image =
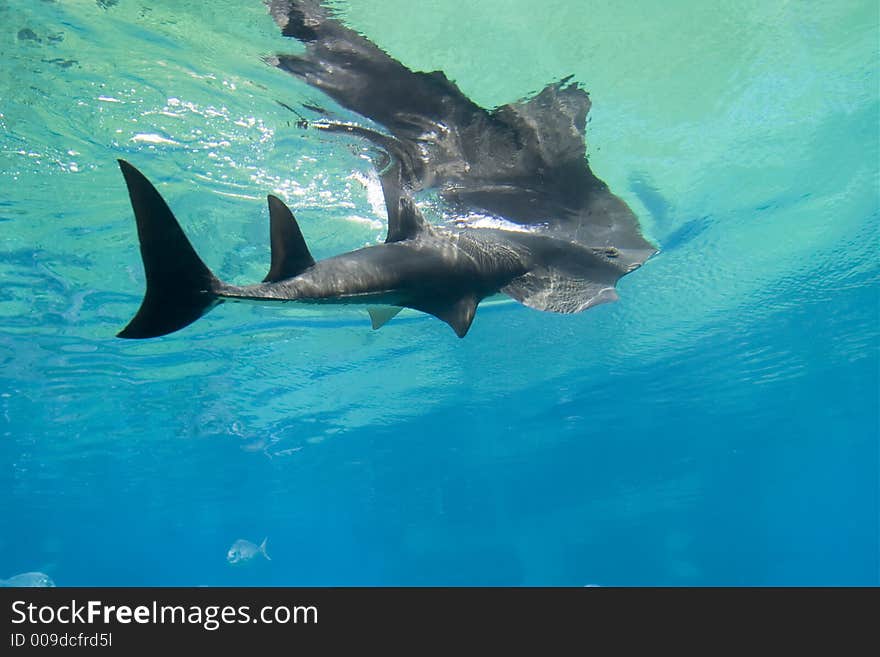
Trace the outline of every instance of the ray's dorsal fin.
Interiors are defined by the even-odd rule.
[[[388,233],[386,239],[386,243],[401,241],[414,238],[420,234],[429,230],[429,225],[425,220],[411,198],[405,195],[401,195],[398,202],[398,209],[396,213],[389,210],[388,214],[389,218]],[[386,200],[388,195],[386,191]]]
[[[296,276],[316,263],[309,251],[301,231],[290,209],[278,198],[272,195],[268,195],[268,201],[270,217],[271,263],[270,269],[263,282],[275,282]]]
[[[403,308],[392,306],[377,306],[368,308],[368,312],[370,316],[373,330],[377,330],[383,326],[400,312]]]
[[[410,307],[432,315],[443,321],[453,328],[460,339],[466,336],[473,321],[479,300],[476,296],[466,295],[455,299],[433,299],[421,301],[416,304],[408,304]]]

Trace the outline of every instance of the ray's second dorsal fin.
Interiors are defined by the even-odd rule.
[[[272,195],[268,195],[268,201],[270,217],[271,262],[270,270],[262,282],[275,282],[296,276],[316,263],[309,251],[301,231],[290,209],[278,198]]]
[[[397,213],[392,212],[390,208],[388,213],[389,221],[386,243],[401,241],[414,238],[421,233],[429,230],[429,225],[425,220],[411,198],[406,195],[401,195],[398,201]]]

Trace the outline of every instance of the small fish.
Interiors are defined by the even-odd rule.
[[[267,536],[259,546],[245,539],[239,539],[231,546],[227,553],[226,560],[231,564],[236,564],[248,562],[260,555],[271,561],[271,559],[266,551]]]
[[[15,575],[5,580],[0,579],[0,587],[56,587],[54,582],[47,574],[40,572],[28,572]]]

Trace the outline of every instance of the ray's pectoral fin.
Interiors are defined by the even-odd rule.
[[[577,313],[599,304],[617,301],[618,296],[615,290],[613,281],[596,281],[582,277],[563,275],[551,268],[541,268],[519,277],[505,287],[501,291],[524,305],[538,310],[568,314]]]
[[[402,309],[401,307],[391,306],[378,306],[368,308],[368,312],[370,316],[373,329],[376,330],[380,328],[397,315]]]
[[[408,306],[434,316],[451,326],[460,339],[467,334],[475,316],[476,309],[480,299],[472,295],[467,295],[456,299],[441,298],[421,300],[415,303],[409,303]]]
[[[571,244],[561,245],[554,240],[533,243],[533,254],[539,262],[529,271],[513,280],[500,290],[524,305],[540,310],[562,313],[576,313],[598,304],[616,301],[618,297],[614,288],[616,282],[626,271],[612,259],[599,254],[593,250]]]
[[[290,209],[277,197],[269,194],[268,201],[270,216],[271,263],[270,270],[262,282],[275,282],[296,276],[315,264],[301,231]]]

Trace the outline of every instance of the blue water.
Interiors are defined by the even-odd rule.
[[[151,342],[113,338],[138,307],[144,284],[131,209],[114,159],[124,156],[156,182],[207,263],[231,283],[256,282],[268,266],[267,191],[279,194],[293,206],[316,258],[380,241],[385,225],[369,163],[351,142],[297,129],[285,104],[329,101],[261,61],[266,54],[295,51],[257,1],[187,2],[42,2],[0,1],[0,281],[0,578],[39,569],[60,585],[879,585],[880,574],[880,307],[878,17],[875,3],[672,3],[638,9],[554,0],[538,16],[529,2],[427,2],[414,12],[399,0],[336,3],[346,20],[414,69],[444,69],[475,102],[490,107],[515,100],[571,73],[592,93],[587,137],[591,167],[632,207],[661,253],[618,284],[620,301],[570,316],[542,313],[508,302],[483,305],[464,341],[434,318],[407,311],[374,333],[364,312],[224,306],[186,330]],[[272,559],[233,568],[224,558],[234,540],[263,540]]]

